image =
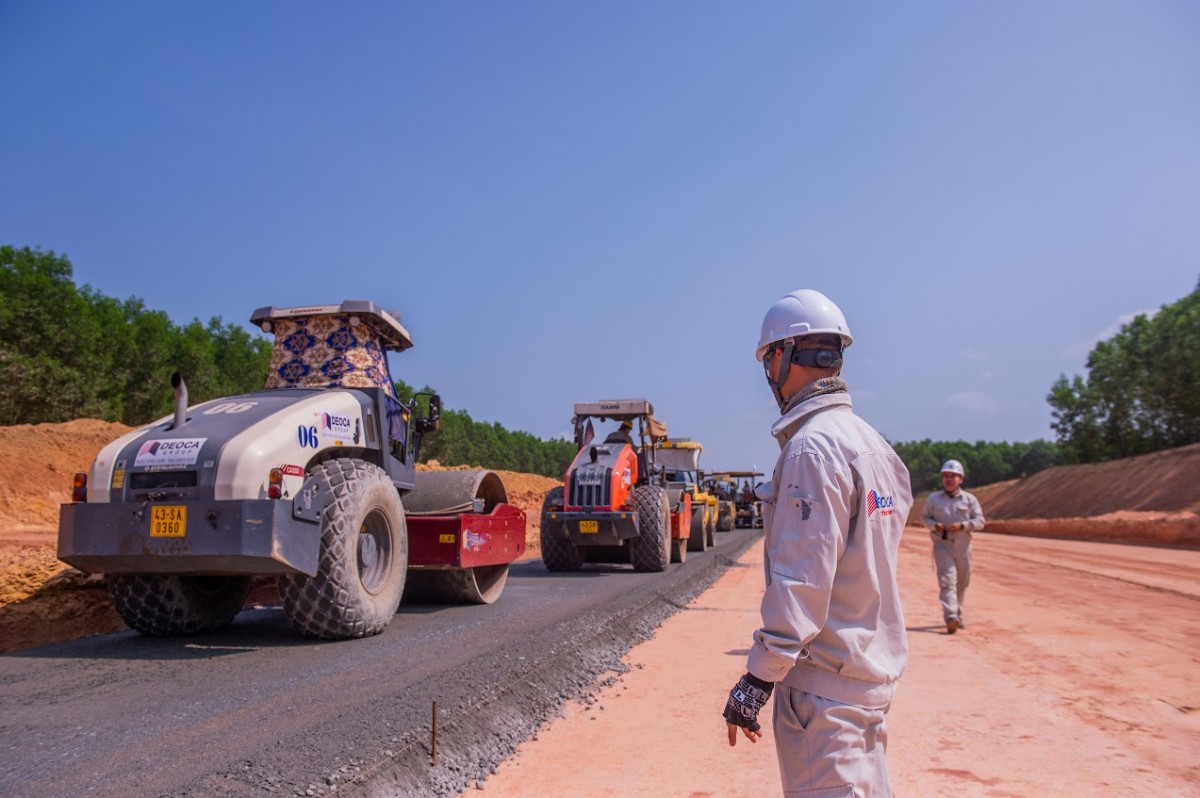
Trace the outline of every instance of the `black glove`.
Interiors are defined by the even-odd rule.
[[[726,722],[758,733],[761,727],[757,719],[758,714],[772,693],[773,683],[762,680],[747,672],[732,689],[723,714]]]

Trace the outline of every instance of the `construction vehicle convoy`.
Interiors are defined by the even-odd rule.
[[[736,506],[735,499],[737,486],[735,481],[725,472],[702,474],[702,481],[706,491],[717,498],[717,522],[716,527],[718,531],[730,531],[735,528],[736,520]]]
[[[735,524],[736,528],[761,528],[763,524],[763,518],[761,510],[761,502],[755,494],[755,488],[764,473],[755,471],[727,471],[720,474],[732,484],[735,509],[736,513]]]
[[[708,493],[701,484],[702,474],[699,464],[703,445],[688,438],[664,439],[658,443],[658,463],[664,472],[664,478],[670,495],[686,494],[689,498],[692,512],[689,538],[687,549],[693,551],[704,551],[715,544],[715,532],[717,527],[718,503],[716,496]]]
[[[337,305],[257,309],[250,321],[275,337],[265,391],[216,399],[189,408],[185,382],[175,374],[176,412],[125,435],[100,450],[88,473],[76,475],[73,502],[61,507],[58,558],[84,571],[104,574],[115,608],[130,627],[146,635],[176,635],[214,631],[230,624],[242,606],[254,575],[276,575],[284,612],[303,635],[324,638],[350,638],[377,634],[390,622],[403,596],[487,604],[501,596],[511,563],[525,551],[525,514],[509,503],[502,479],[492,471],[416,472],[421,439],[439,428],[440,398],[429,394],[405,404],[397,397],[385,353],[412,347],[410,335],[396,316],[367,301],[347,301]]]
[[[669,563],[685,561],[692,530],[691,495],[682,491],[672,491],[664,478],[659,444],[667,438],[667,426],[655,417],[652,404],[643,398],[578,402],[574,407],[574,434],[578,452],[566,472],[563,486],[550,489],[543,503],[540,534],[541,556],[547,569],[556,572],[578,571],[584,563],[629,563],[639,572],[664,571]],[[600,442],[595,440],[595,422],[620,421],[621,427]]]

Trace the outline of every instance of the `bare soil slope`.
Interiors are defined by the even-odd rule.
[[[990,533],[1108,542],[1134,542],[1157,545],[1200,547],[1200,443],[1189,446],[1100,464],[1055,467],[1023,479],[971,489],[982,503]]]
[[[972,490],[984,506],[991,520],[1080,518],[1095,517],[1124,512],[1200,513],[1200,443],[1137,457],[1091,465],[1053,467],[1022,480],[999,483]]]

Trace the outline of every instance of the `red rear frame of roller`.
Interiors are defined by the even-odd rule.
[[[685,492],[681,497],[678,512],[672,511],[670,515],[670,538],[675,539],[685,539],[690,537],[691,529],[691,495]]]
[[[408,516],[409,566],[428,568],[468,568],[510,563],[520,558],[526,550],[526,517],[523,511],[510,504],[499,503],[487,514],[466,513],[451,515]]]

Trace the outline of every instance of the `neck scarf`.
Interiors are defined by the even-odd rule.
[[[846,381],[838,375],[830,377],[818,379],[805,386],[789,399],[784,409],[785,415],[792,410],[802,402],[815,396],[844,392],[849,391]]]

